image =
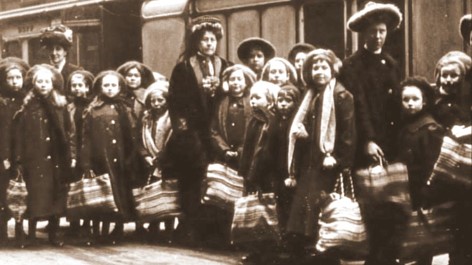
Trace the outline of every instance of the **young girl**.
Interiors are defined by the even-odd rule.
[[[291,49],[288,55],[288,60],[295,68],[297,72],[297,82],[293,85],[295,85],[302,91],[306,90],[304,89],[305,85],[302,78],[302,70],[303,64],[306,58],[306,55],[311,51],[315,49],[316,48],[312,45],[308,43],[296,43]]]
[[[282,87],[286,85],[293,85],[297,83],[297,74],[296,70],[292,64],[285,59],[280,57],[274,57],[266,63],[262,71],[262,80],[267,81]]]
[[[132,107],[136,117],[140,118],[145,108],[144,105],[144,94],[147,87],[156,81],[153,73],[148,66],[136,61],[129,61],[118,67],[117,71],[125,78],[126,87],[125,87],[123,92],[128,100]]]
[[[147,176],[150,176],[152,182],[163,179],[163,173],[165,175],[168,161],[165,158],[165,153],[166,145],[172,133],[172,129],[167,107],[168,88],[164,82],[158,81],[149,86],[146,90],[144,97],[145,107],[140,127],[141,131],[140,152],[146,162],[149,169]],[[160,221],[151,222],[149,225],[150,240],[155,240],[155,236],[164,236],[157,240],[171,242],[172,240],[172,233],[174,222],[174,218],[168,218],[164,220],[166,235],[157,235],[160,230]]]
[[[70,151],[70,146],[76,145],[71,143],[75,139],[67,139],[71,129],[69,116],[66,110],[66,98],[58,93],[56,89],[61,89],[63,82],[61,74],[50,65],[37,65],[28,70],[25,87],[32,90],[15,116],[14,121],[15,128],[13,157],[16,170],[22,172],[25,180],[28,192],[27,204],[29,223],[29,232],[28,237],[31,241],[36,239],[36,224],[38,220],[45,219],[49,220],[48,230],[50,243],[56,246],[62,246],[63,242],[58,238],[59,218],[65,211],[67,191],[66,184],[70,175],[70,169],[73,157]]]
[[[409,181],[410,185],[410,195],[412,202],[413,209],[416,210],[425,205],[425,199],[421,195],[426,183],[432,172],[434,164],[438,158],[444,134],[442,127],[435,121],[430,112],[434,99],[434,92],[432,88],[424,78],[416,77],[412,77],[407,79],[400,84],[400,97],[402,109],[402,120],[398,138],[398,155],[397,160],[406,164],[408,168]],[[432,255],[420,257],[416,264],[427,265],[432,263]]]
[[[276,50],[272,43],[264,39],[256,37],[252,37],[244,40],[238,45],[237,51],[238,57],[241,62],[252,70],[257,75],[257,79],[260,79],[263,68],[267,61],[271,59],[275,56]]]
[[[29,68],[29,65],[21,59],[13,57],[9,57],[0,61],[0,103],[0,129],[2,132],[0,139],[0,159],[2,162],[0,169],[0,243],[6,243],[8,237],[7,228],[7,223],[9,219],[6,202],[6,192],[11,174],[12,176],[11,167],[12,159],[11,155],[12,125],[13,115],[20,109],[25,92],[23,82],[26,72]],[[23,220],[16,220],[15,227],[15,237],[19,246],[24,247],[24,241]]]
[[[70,103],[68,103],[67,108],[69,115],[70,115],[71,125],[75,129],[71,130],[76,133],[70,137],[75,137],[76,146],[71,146],[71,150],[75,155],[77,161],[73,162],[75,166],[72,173],[72,181],[78,181],[84,172],[82,167],[80,151],[80,147],[82,146],[82,135],[83,113],[90,102],[93,94],[91,90],[94,77],[92,73],[84,70],[76,70],[70,74],[66,83],[66,91],[68,91],[70,99]],[[80,220],[73,220],[70,222],[69,233],[71,236],[75,236],[79,234],[80,226]],[[90,220],[84,220],[84,229],[87,240],[85,243],[89,246],[92,242],[90,231]]]
[[[355,129],[353,97],[336,78],[340,68],[341,62],[331,50],[317,49],[308,54],[303,69],[303,77],[307,84],[307,91],[291,125],[288,152],[288,166],[290,178],[286,180],[286,186],[296,186],[287,225],[287,232],[298,235],[301,240],[293,243],[297,246],[290,246],[297,251],[294,255],[303,254],[304,245],[317,238],[317,226],[320,203],[320,195],[324,193],[328,194],[333,191],[335,181],[340,173],[348,175],[354,157],[355,143]],[[328,258],[323,264],[336,264],[336,260]]]
[[[136,153],[135,124],[136,120],[133,111],[126,103],[121,93],[126,84],[123,77],[115,71],[103,71],[94,79],[93,90],[99,93],[90,104],[84,114],[82,141],[82,167],[85,172],[93,171],[96,175],[109,174],[111,181],[114,199],[118,210],[118,214],[99,216],[104,221],[102,233],[106,235],[110,221],[115,221],[115,228],[108,238],[113,245],[122,239],[124,226],[123,222],[130,219],[133,214],[133,200],[131,190],[131,186],[136,170]]]
[[[251,117],[247,126],[244,143],[238,174],[243,177],[245,182],[245,189],[247,193],[261,192],[266,193],[270,193],[275,192],[275,163],[272,137],[274,136],[272,131],[274,122],[272,110],[274,105],[274,98],[271,91],[275,85],[265,81],[258,81],[251,87],[250,94],[250,103],[252,111]],[[243,263],[258,264],[268,264],[268,259],[274,247],[272,244],[262,244],[255,247],[249,255],[242,257]]]
[[[246,126],[250,117],[249,89],[255,81],[256,77],[255,73],[247,67],[238,64],[227,68],[223,73],[223,85],[228,87],[228,93],[220,102],[215,112],[212,124],[212,143],[215,155],[217,160],[226,164],[234,169],[238,168],[239,161],[244,141],[244,134],[246,130]]]

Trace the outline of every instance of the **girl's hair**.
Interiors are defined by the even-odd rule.
[[[339,74],[340,69],[342,66],[342,62],[336,55],[332,50],[326,49],[315,49],[308,54],[302,68],[302,77],[306,84],[312,87],[314,84],[312,76],[312,70],[313,64],[319,61],[326,61],[329,65],[332,72],[332,76],[335,77]]]
[[[124,79],[122,75],[116,71],[112,70],[106,70],[101,72],[96,76],[96,77],[93,83],[93,92],[97,95],[101,95],[102,93],[102,88],[101,90],[102,82],[103,78],[108,75],[115,76],[118,78],[119,86],[120,90],[120,94],[122,94],[124,90],[123,88],[124,88],[126,84]]]
[[[244,65],[239,64],[235,64],[235,65],[229,67],[224,70],[222,74],[222,78],[223,84],[222,83],[222,88],[226,93],[229,89],[229,85],[228,83],[229,79],[233,72],[240,70],[243,72],[243,75],[245,79],[246,85],[246,91],[248,90],[247,88],[251,87],[257,79],[257,75],[248,67]]]
[[[435,93],[433,88],[430,84],[426,79],[426,78],[419,76],[413,76],[415,77],[410,77],[401,82],[400,86],[399,95],[397,98],[401,101],[401,98],[405,87],[409,86],[413,86],[418,88],[421,92],[423,96],[424,106],[424,110],[429,111],[431,110],[434,104],[435,97]]]
[[[268,81],[268,77],[272,63],[278,61],[284,64],[286,69],[286,71],[289,76],[289,80],[292,84],[296,84],[297,82],[297,72],[294,66],[287,60],[281,57],[275,57],[267,61],[262,70],[261,74],[262,80]]]
[[[129,71],[135,68],[137,69],[141,76],[141,87],[147,88],[145,87],[147,87],[151,84],[156,81],[153,73],[151,69],[147,66],[137,61],[128,61],[117,68],[117,72],[121,74],[125,78]]]
[[[148,87],[145,92],[144,98],[145,106],[147,109],[151,108],[151,96],[154,94],[159,92],[162,93],[163,97],[166,99],[168,99],[168,89],[165,83],[161,81],[157,81],[159,82],[155,82]]]
[[[270,103],[268,104],[274,105],[275,101],[276,96],[277,97],[279,90],[280,92],[280,87],[272,83],[265,81],[258,81],[254,83],[250,90],[251,92],[254,90],[259,89],[263,89],[265,93],[267,100]]]
[[[16,64],[9,64],[7,67],[6,65],[3,69],[0,65],[0,89],[8,86],[7,81],[7,76],[9,72],[10,71],[15,69],[19,70],[23,79],[25,78],[26,74],[26,69]]]
[[[92,73],[88,71],[84,70],[76,70],[69,75],[66,84],[66,89],[69,90],[70,90],[71,86],[71,82],[74,75],[75,76],[79,75],[83,77],[85,85],[86,84],[91,90],[93,86],[94,77]]]
[[[28,105],[32,98],[34,98],[34,82],[37,77],[37,73],[41,71],[46,71],[51,72],[51,76],[53,87],[51,94],[51,98],[54,105],[61,107],[66,106],[67,102],[66,98],[59,92],[63,87],[63,79],[61,73],[56,69],[50,65],[44,64],[38,64],[31,67],[29,71],[26,73],[26,77],[24,79],[24,86],[28,91],[27,95],[23,98],[23,106],[22,108]]]
[[[287,86],[282,86],[277,95],[277,98],[281,96],[287,96],[291,97],[295,105],[297,106],[299,102],[300,98],[300,92],[298,88],[292,85],[285,85]]]

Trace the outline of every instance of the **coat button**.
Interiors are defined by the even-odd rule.
[[[115,120],[111,120],[111,124],[115,125],[113,124],[115,124]]]
[[[47,123],[48,120],[46,119],[44,119],[44,123]]]
[[[118,161],[115,157],[113,160],[114,164],[115,163]]]
[[[230,126],[233,126],[234,128],[235,124],[234,122],[230,124],[232,125]]]
[[[450,107],[453,105],[450,103],[448,103],[447,106]]]
[[[112,107],[110,108],[115,109],[115,106],[113,105],[110,106]]]
[[[114,144],[116,144],[117,141],[115,140],[117,139],[113,139],[112,142]]]
[[[50,141],[50,137],[46,137],[45,140],[45,141],[49,142]]]
[[[389,89],[388,92],[388,94],[393,94],[393,90],[391,89]]]
[[[393,120],[391,123],[390,121],[390,125],[394,125],[394,124]]]
[[[233,107],[237,107],[237,104],[235,103],[234,102]]]
[[[52,159],[51,158],[51,156],[49,155],[45,158],[48,160]]]

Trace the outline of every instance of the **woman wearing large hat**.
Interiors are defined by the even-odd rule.
[[[206,173],[206,169],[211,156],[211,144],[210,122],[217,103],[221,97],[222,91],[220,83],[221,75],[228,65],[227,61],[216,54],[217,46],[223,35],[223,28],[219,19],[209,16],[201,16],[192,20],[189,26],[186,38],[185,49],[181,56],[180,60],[174,68],[171,75],[169,89],[168,104],[173,130],[173,134],[168,144],[168,151],[169,159],[175,162],[170,172],[162,172],[169,177],[178,177],[182,209],[186,217],[180,221],[179,225],[183,242],[191,244],[197,243],[197,216],[200,210],[200,191],[201,183]]]
[[[396,128],[399,117],[400,111],[396,104],[395,95],[400,83],[400,69],[396,60],[391,57],[383,48],[388,34],[399,27],[402,21],[402,15],[397,6],[390,4],[368,2],[363,9],[352,15],[347,22],[347,27],[352,31],[362,33],[363,39],[363,46],[351,56],[344,60],[340,76],[340,80],[353,95],[355,100],[356,121],[358,133],[358,144],[355,167],[366,167],[384,160],[393,160],[395,146],[393,140],[396,136]],[[395,232],[394,228],[396,224],[391,221],[398,217],[396,211],[379,205],[366,205],[363,212],[370,237],[370,254],[365,264],[381,264],[386,265],[395,264],[395,247],[388,243]]]

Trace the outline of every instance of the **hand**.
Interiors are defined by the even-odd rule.
[[[375,142],[371,141],[369,141],[366,146],[366,151],[367,155],[371,156],[376,162],[380,162],[383,159],[384,155],[383,151],[382,150]]]
[[[75,168],[76,167],[76,163],[77,163],[76,159],[72,159],[71,162],[71,168]]]
[[[153,166],[154,162],[153,164],[153,160],[152,157],[148,156],[147,157],[146,155],[145,160],[148,164],[149,166]]]
[[[3,163],[5,170],[6,170],[10,169],[11,165],[10,161],[7,159],[6,158],[3,162]]]
[[[304,125],[301,123],[299,123],[293,133],[294,133],[295,137],[298,138],[307,138],[309,136]]]
[[[238,157],[238,152],[236,151],[226,151],[225,156],[225,158],[226,160]]]
[[[185,118],[179,118],[178,121],[178,129],[182,131],[186,131],[188,129],[187,122]]]
[[[297,182],[294,176],[290,176],[290,177],[284,180],[284,183],[286,187],[288,187],[292,188],[296,186],[297,184]]]

